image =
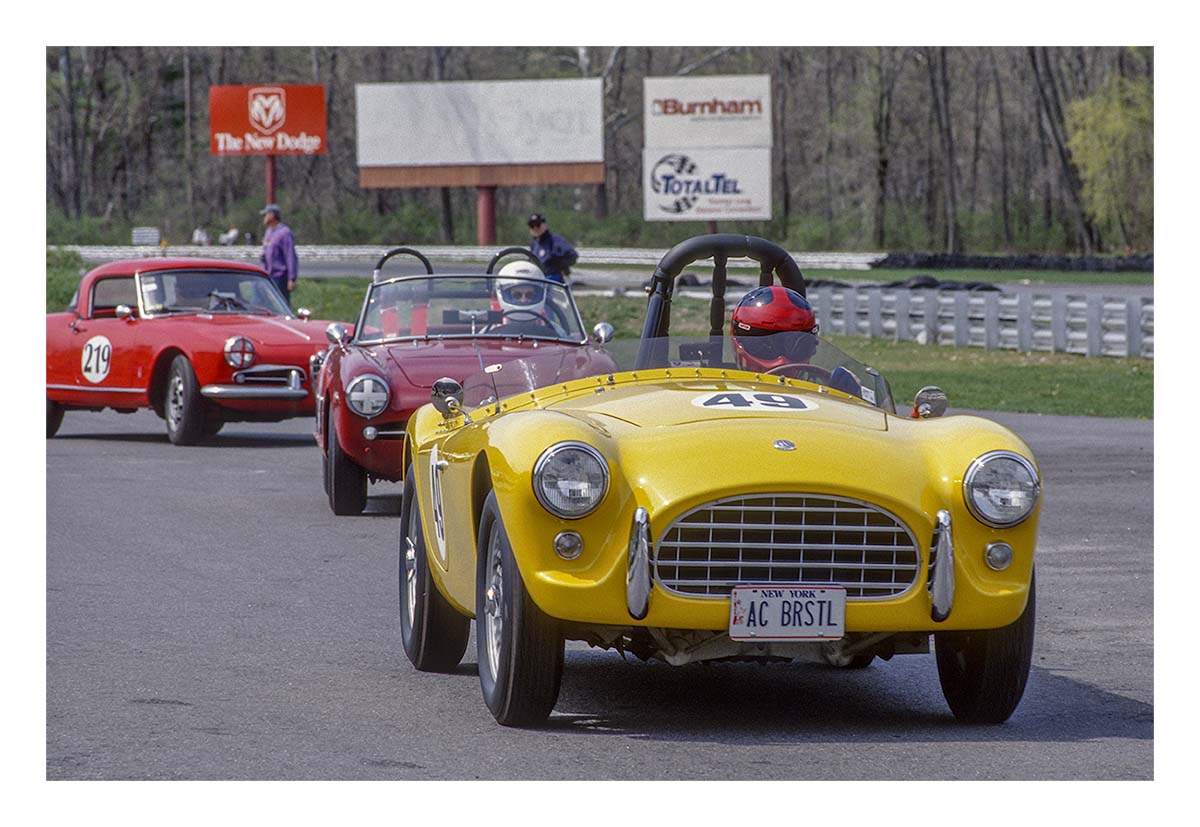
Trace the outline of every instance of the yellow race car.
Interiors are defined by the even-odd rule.
[[[503,725],[531,725],[546,719],[557,699],[567,639],[678,664],[717,659],[796,659],[855,669],[898,654],[929,653],[932,634],[941,684],[952,714],[963,721],[1000,723],[1008,718],[1024,693],[1035,631],[1034,563],[1041,480],[1032,452],[1016,435],[990,420],[972,416],[944,416],[946,395],[933,386],[919,391],[912,412],[897,413],[886,379],[808,332],[753,343],[800,356],[769,371],[749,371],[726,333],[725,291],[727,259],[744,256],[761,263],[760,285],[779,284],[804,296],[804,280],[791,255],[763,238],[714,234],[687,240],[666,253],[653,275],[641,339],[610,342],[602,330],[589,347],[488,366],[464,382],[440,380],[406,427],[399,594],[403,647],[417,670],[451,671],[463,657],[474,617],[483,699]],[[672,287],[685,266],[713,258],[710,336],[688,339],[669,336]],[[617,365],[581,378],[581,365]]]

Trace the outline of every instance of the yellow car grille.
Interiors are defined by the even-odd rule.
[[[901,520],[882,508],[853,499],[815,494],[774,494],[731,497],[708,503],[683,514],[664,532],[655,549],[654,568],[656,581],[667,591],[688,596],[727,597],[735,584],[812,584],[845,586],[848,599],[885,599],[905,592],[916,582],[921,566],[919,547],[913,534]]]

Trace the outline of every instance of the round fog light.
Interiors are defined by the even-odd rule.
[[[576,532],[572,531],[565,531],[558,534],[554,540],[554,547],[555,553],[563,559],[570,560],[577,558],[582,551],[583,545],[582,537]]]
[[[988,545],[985,550],[985,561],[990,568],[997,571],[1002,571],[1008,568],[1012,561],[1013,557],[1013,550],[1009,544],[1002,542],[996,542]]]
[[[371,441],[376,439],[378,432],[374,426],[368,426],[363,429],[363,435],[366,440]]]

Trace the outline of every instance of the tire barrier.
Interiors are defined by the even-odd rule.
[[[913,253],[891,253],[872,263],[872,269],[973,269],[996,270],[1043,270],[1089,272],[1153,272],[1153,255],[1142,255],[1111,257],[1078,257],[1035,255],[991,256],[952,254]]]

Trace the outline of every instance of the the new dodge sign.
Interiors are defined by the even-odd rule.
[[[320,85],[266,85],[262,86],[210,86],[210,150],[213,155],[249,155],[322,154],[326,152],[326,112],[324,87]]]

